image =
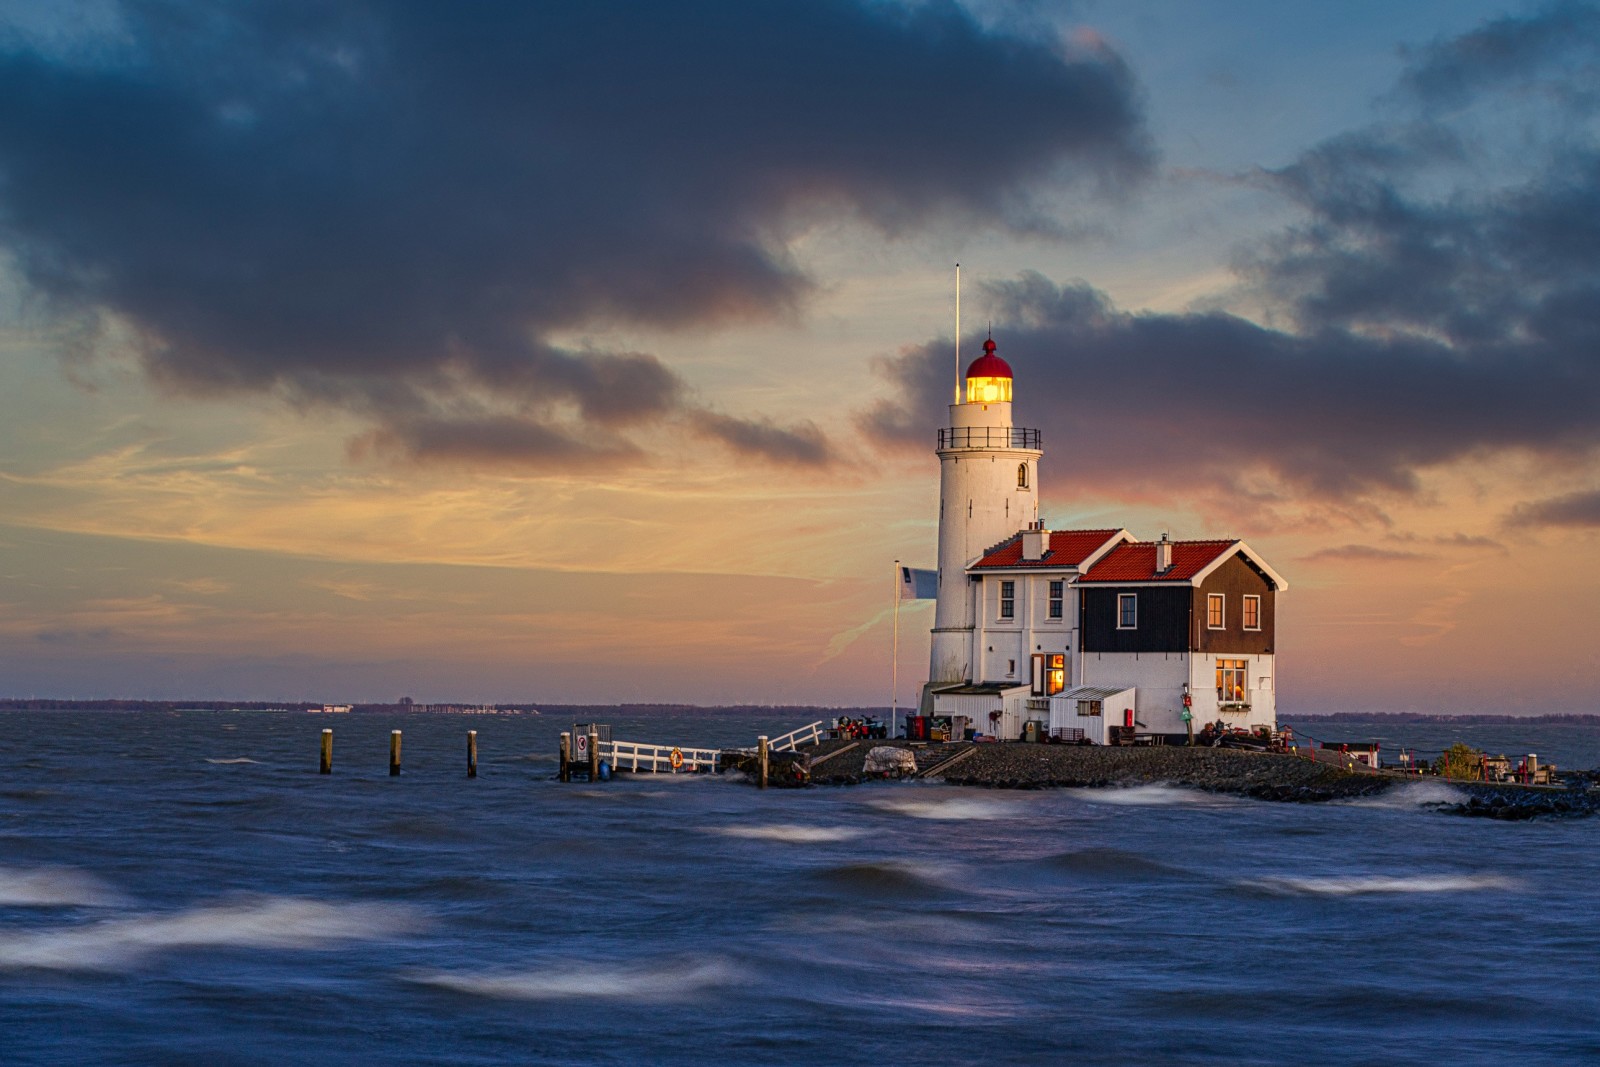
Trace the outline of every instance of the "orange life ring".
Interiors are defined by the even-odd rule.
[[[673,769],[677,770],[681,769],[684,763],[684,758],[680,748],[675,747],[672,751],[670,757],[670,762]]]

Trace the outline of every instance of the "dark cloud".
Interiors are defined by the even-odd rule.
[[[352,459],[498,467],[533,472],[565,471],[637,462],[642,456],[633,444],[613,439],[583,440],[554,427],[530,419],[489,415],[459,419],[429,418],[398,420],[355,438],[348,447]]]
[[[1300,558],[1301,562],[1413,562],[1433,558],[1425,554],[1410,551],[1389,549],[1363,544],[1349,544],[1342,546],[1325,548]]]
[[[1582,491],[1520,505],[1513,510],[1508,520],[1511,525],[1526,525],[1589,528],[1600,528],[1600,490],[1592,491]]]
[[[1587,3],[1556,3],[1533,15],[1501,17],[1474,31],[1418,48],[1403,49],[1408,65],[1400,85],[1407,92],[1429,103],[1453,105],[1469,100],[1489,84],[1526,81],[1538,79],[1547,72],[1553,60],[1573,52],[1592,51],[1600,34],[1600,12]]]
[[[704,434],[733,447],[737,452],[755,455],[783,465],[819,467],[826,465],[835,457],[823,433],[812,423],[804,421],[791,428],[779,427],[766,420],[752,421],[709,412],[695,414],[695,423]]]
[[[1317,146],[1290,166],[1263,178],[1303,207],[1306,220],[1239,259],[1244,278],[1287,325],[1272,329],[1227,313],[1128,314],[1085,284],[1061,286],[1034,273],[988,285],[985,295],[1004,355],[1017,371],[1018,421],[1044,428],[1048,461],[1066,465],[1070,492],[1087,487],[1123,496],[1184,491],[1240,511],[1290,500],[1369,509],[1386,497],[1418,495],[1421,470],[1508,448],[1542,456],[1555,468],[1580,466],[1600,443],[1600,150],[1569,132],[1596,114],[1581,92],[1537,96],[1551,122],[1521,132],[1515,164],[1480,159],[1486,143],[1419,103],[1410,119],[1352,132]],[[939,341],[887,362],[898,395],[865,415],[865,427],[880,439],[926,445],[949,397],[948,342]],[[1491,112],[1505,79],[1492,61],[1473,67],[1466,46],[1454,52],[1453,91],[1477,93]],[[1548,78],[1600,82],[1600,65],[1578,72],[1560,63]],[[1552,26],[1566,26],[1581,10],[1567,5],[1541,16]],[[1451,46],[1444,41],[1419,61],[1438,65]],[[1531,60],[1521,65],[1524,82],[1537,72]]]
[[[812,282],[786,252],[785,237],[819,211],[850,214],[889,233],[952,218],[983,227],[1033,225],[1032,193],[1072,175],[1110,185],[1137,176],[1149,162],[1131,73],[1113,53],[1089,43],[1070,55],[1057,43],[981,26],[956,5],[837,0],[528,3],[287,3],[234,5],[128,0],[116,42],[71,61],[16,47],[0,56],[0,237],[28,282],[63,312],[115,313],[141,335],[150,373],[183,391],[281,390],[302,400],[362,407],[408,441],[417,415],[445,419],[459,397],[493,395],[500,415],[574,432],[573,421],[619,426],[658,419],[682,407],[682,382],[650,355],[561,350],[548,340],[554,332],[624,322],[679,328],[788,313],[808,294]],[[984,130],[983,151],[952,151],[951,130]]]

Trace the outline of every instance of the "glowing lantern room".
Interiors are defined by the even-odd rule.
[[[972,363],[966,372],[966,389],[965,402],[971,404],[1008,403],[1012,401],[1013,374],[1009,365],[996,355],[996,343],[990,338],[983,344],[984,354]]]

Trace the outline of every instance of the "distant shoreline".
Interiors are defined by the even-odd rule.
[[[760,705],[756,704],[701,705],[677,703],[570,704],[562,703],[480,703],[462,702],[428,704],[352,703],[354,713],[451,713],[443,708],[487,708],[507,712],[536,713],[590,719],[602,714],[644,714],[670,712],[730,713],[744,712],[827,719],[868,716],[888,717],[889,706]],[[250,711],[282,710],[299,711],[321,710],[323,703],[302,700],[282,701],[95,699],[87,700],[9,697],[0,699],[0,710],[173,711],[177,710]],[[1416,712],[1279,713],[1280,723],[1410,723],[1514,725],[1519,724],[1560,724],[1600,726],[1600,713],[1514,714],[1449,714]],[[897,714],[906,715],[910,710],[901,706]]]

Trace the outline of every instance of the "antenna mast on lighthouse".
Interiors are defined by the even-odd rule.
[[[959,351],[960,345],[960,265],[956,262],[955,269],[955,358],[954,403],[961,403],[961,363]]]

